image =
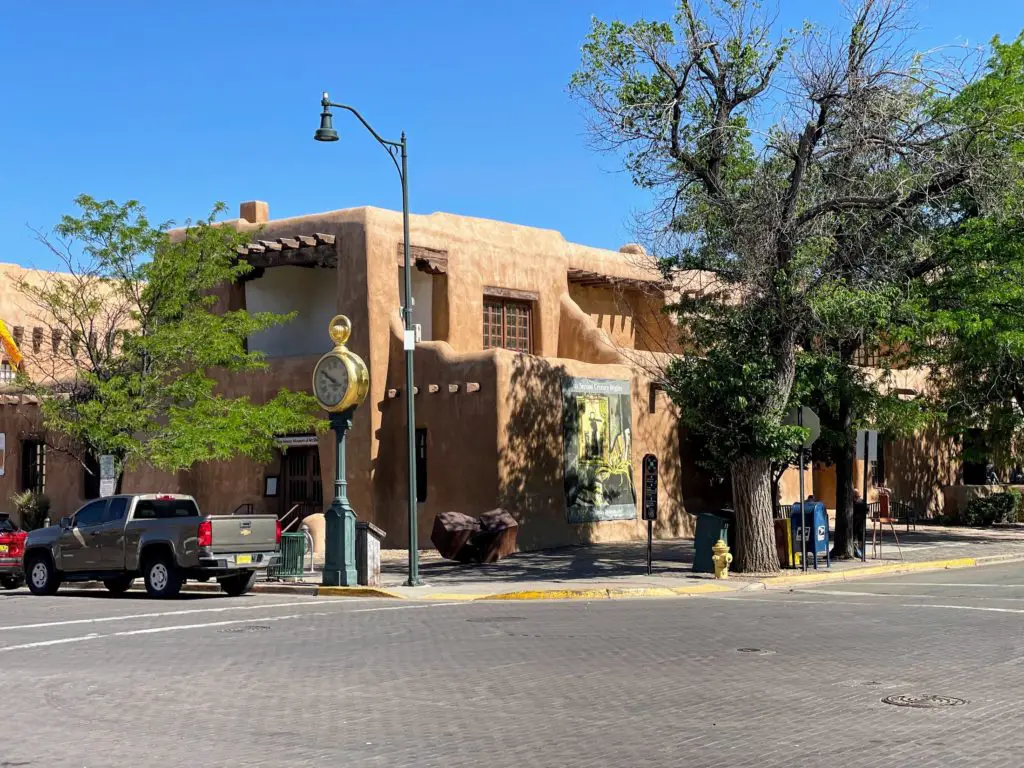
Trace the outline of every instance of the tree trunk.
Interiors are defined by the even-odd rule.
[[[742,457],[731,464],[733,500],[737,525],[736,548],[734,555],[734,569],[738,572],[774,573],[780,570],[774,535],[773,511],[770,498],[771,490],[771,463],[765,459]]]
[[[855,559],[855,546],[858,540],[853,524],[853,502],[855,447],[856,433],[851,433],[852,413],[852,404],[849,389],[842,387],[839,395],[838,416],[838,425],[845,438],[841,450],[837,451],[835,457],[836,479],[836,517],[834,546],[831,554],[834,559]]]

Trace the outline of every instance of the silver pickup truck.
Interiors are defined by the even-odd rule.
[[[237,596],[250,590],[258,573],[275,562],[281,535],[279,520],[273,515],[202,516],[193,497],[169,494],[115,495],[86,503],[70,517],[61,519],[58,525],[30,532],[25,544],[24,565],[29,589],[36,595],[54,595],[64,582],[101,580],[109,591],[119,594],[129,589],[136,578],[143,577],[148,595],[157,598],[175,597],[187,579],[207,580],[215,577],[226,594]]]

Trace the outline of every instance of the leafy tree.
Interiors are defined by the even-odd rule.
[[[269,456],[274,436],[319,428],[310,395],[282,390],[269,402],[258,404],[245,397],[229,398],[218,392],[215,374],[241,375],[267,366],[261,354],[247,350],[247,336],[291,319],[290,315],[215,310],[215,289],[246,274],[251,268],[235,254],[246,235],[213,222],[224,206],[217,205],[210,217],[171,232],[169,223],[153,227],[138,202],[101,201],[82,195],[76,199],[79,216],[65,215],[50,235],[39,233],[40,240],[58,257],[67,272],[22,280],[18,288],[37,309],[36,324],[46,327],[53,353],[36,356],[37,377],[26,384],[40,396],[44,424],[55,447],[82,459],[107,454],[115,456],[119,471],[143,462],[168,471],[183,470],[199,462],[230,459],[241,454],[260,461]]]
[[[1015,128],[984,138],[1011,161],[998,189],[970,189],[956,200],[966,217],[936,231],[932,246],[939,262],[929,279],[921,284],[918,296],[921,312],[916,324],[903,327],[904,337],[921,361],[930,366],[936,408],[943,414],[948,434],[961,440],[967,459],[975,461],[993,458],[1005,465],[1019,456],[1024,425],[1024,205],[1024,141],[1020,138],[1024,121],[1024,33],[1009,43],[993,40],[993,54],[984,77],[962,92],[953,107],[968,116],[997,113],[1002,124]]]
[[[970,184],[982,189],[993,185],[992,167],[1003,160],[981,136],[998,129],[984,108],[971,115],[948,106],[970,75],[908,51],[903,37],[904,11],[901,0],[865,0],[853,12],[848,29],[832,33],[808,27],[784,37],[776,34],[754,0],[709,0],[702,15],[691,0],[680,0],[673,22],[593,22],[571,90],[589,107],[595,138],[600,147],[622,153],[634,183],[655,193],[658,201],[648,220],[651,253],[660,254],[660,266],[683,290],[675,310],[696,353],[673,359],[665,374],[690,433],[703,437],[710,463],[728,464],[738,525],[737,567],[748,572],[778,570],[772,529],[771,466],[790,455],[798,431],[782,423],[791,401],[801,343],[831,329],[818,312],[839,319],[876,300],[880,285],[903,285],[931,267],[927,255],[907,246],[931,226],[939,204]]]

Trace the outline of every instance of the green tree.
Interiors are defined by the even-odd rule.
[[[213,222],[224,207],[217,205],[210,217],[171,232],[169,223],[153,227],[138,202],[101,201],[83,195],[77,198],[78,216],[65,215],[51,234],[39,233],[39,238],[61,262],[66,272],[23,279],[18,288],[36,309],[36,324],[45,327],[53,352],[37,355],[38,375],[25,384],[40,397],[43,421],[52,445],[84,461],[106,453],[116,457],[118,472],[143,462],[173,472],[201,462],[228,459],[241,455],[264,461],[270,454],[274,436],[320,428],[311,395],[283,390],[266,403],[254,403],[247,397],[227,397],[220,393],[215,375],[241,375],[267,366],[261,354],[247,350],[246,339],[252,334],[292,319],[290,315],[215,310],[215,289],[246,274],[251,269],[235,252],[247,235]]]
[[[673,359],[665,377],[692,434],[704,439],[709,462],[728,465],[738,526],[737,567],[748,572],[778,570],[772,529],[771,466],[790,457],[797,429],[781,423],[791,403],[801,342],[829,329],[816,314],[823,305],[838,319],[875,300],[879,284],[903,284],[928,268],[928,256],[906,246],[930,226],[937,206],[966,186],[991,187],[999,157],[980,136],[993,129],[983,110],[968,116],[947,106],[970,76],[907,50],[903,33],[905,18],[901,0],[866,0],[854,9],[847,29],[834,32],[806,28],[786,36],[776,34],[754,0],[710,0],[701,16],[691,0],[680,0],[673,22],[594,22],[570,89],[588,106],[598,146],[621,153],[635,184],[652,191],[658,201],[648,220],[650,250],[683,293],[675,307],[693,353]]]
[[[920,315],[915,324],[904,327],[905,340],[930,369],[936,408],[943,414],[947,435],[960,439],[969,460],[994,459],[1003,466],[1017,461],[1024,432],[1024,208],[1024,140],[1020,139],[1024,120],[1024,33],[1009,43],[993,40],[993,52],[984,77],[962,92],[952,107],[968,117],[996,114],[1007,130],[984,137],[994,150],[1011,160],[998,189],[967,189],[955,202],[966,216],[936,230],[932,246],[937,263],[929,278],[919,286]]]

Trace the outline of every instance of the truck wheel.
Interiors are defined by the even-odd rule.
[[[126,576],[118,576],[102,581],[107,590],[113,594],[118,595],[125,593],[131,587],[134,582],[134,577]]]
[[[26,558],[25,567],[27,580],[30,591],[34,594],[40,596],[51,596],[56,594],[62,583],[62,577],[49,554],[31,554]]]
[[[171,554],[162,552],[148,557],[143,572],[146,590],[150,597],[161,599],[172,598],[178,595],[184,582],[180,571],[176,565]]]
[[[240,596],[249,592],[253,586],[256,580],[256,571],[247,571],[228,577],[219,580],[222,589],[228,596]]]
[[[6,590],[14,590],[19,588],[25,584],[25,578],[21,575],[13,576],[10,575],[6,576],[0,577],[0,587]]]

